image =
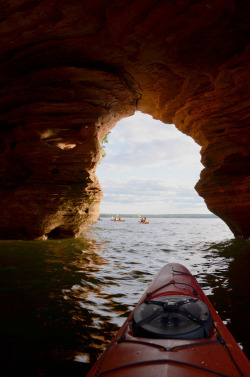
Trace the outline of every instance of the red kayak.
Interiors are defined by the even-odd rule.
[[[250,377],[250,363],[202,290],[195,278],[184,266],[172,262],[162,268],[110,344],[90,370],[87,377],[196,377],[210,377],[214,376],[235,377]]]

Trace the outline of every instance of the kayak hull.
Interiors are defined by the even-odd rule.
[[[87,377],[99,377],[103,376],[110,377],[146,377],[198,377],[212,376],[237,377],[250,377],[250,365],[247,358],[240,348],[235,340],[222,321],[196,280],[184,266],[176,263],[171,263],[162,268],[144,294],[135,308],[104,352],[87,374]],[[157,302],[161,300],[166,300],[171,297],[178,297],[200,302],[210,310],[212,324],[207,337],[191,339],[174,339],[142,336],[135,333],[135,314],[141,309],[143,305],[147,305],[154,300]]]

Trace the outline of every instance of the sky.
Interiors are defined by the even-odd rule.
[[[194,142],[192,138],[182,133],[173,125],[168,125],[154,119],[149,115],[137,112],[134,116],[120,120],[108,136],[108,141],[105,145],[106,156],[102,160],[96,171],[97,176],[102,187],[104,195],[99,212],[117,215],[125,214],[210,214],[203,200],[198,194],[194,188],[198,180],[203,166],[200,162],[200,146]]]

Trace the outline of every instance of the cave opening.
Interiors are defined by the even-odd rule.
[[[101,161],[96,172],[104,193],[99,212],[110,214],[132,214],[136,213],[151,214],[211,214],[203,200],[194,189],[203,166],[200,161],[200,146],[190,137],[182,133],[172,124],[166,124],[154,119],[149,115],[137,111],[133,116],[123,119],[117,123],[115,128],[108,135],[104,146],[105,156]]]

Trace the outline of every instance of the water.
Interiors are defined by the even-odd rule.
[[[232,234],[223,222],[216,218],[149,219],[150,225],[139,224],[137,219],[129,218],[123,223],[117,223],[104,219],[85,231],[81,238],[56,241],[0,241],[0,275],[1,309],[0,313],[1,367],[6,371],[1,375],[12,376],[19,374],[35,377],[76,376],[83,377],[135,305],[155,275],[164,264],[171,262],[182,263],[196,276],[218,312],[246,354],[250,356],[249,306],[250,266],[249,256],[250,248],[249,242],[233,239]]]

